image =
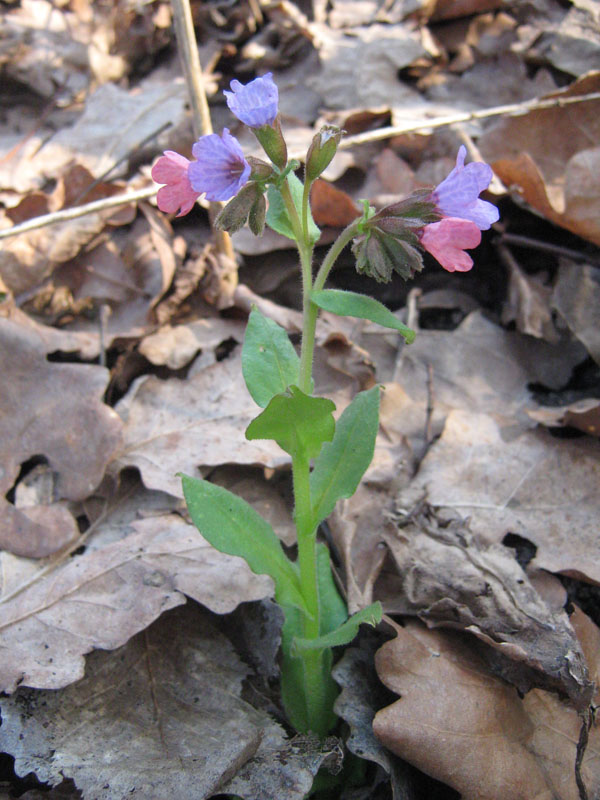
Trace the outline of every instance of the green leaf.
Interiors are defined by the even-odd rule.
[[[308,639],[296,637],[292,642],[291,651],[292,655],[315,650],[321,650],[346,644],[352,641],[357,634],[361,624],[365,623],[375,626],[382,620],[382,604],[378,601],[355,614],[334,631],[314,639]]]
[[[332,413],[336,405],[330,400],[306,395],[297,387],[292,385],[284,392],[274,396],[264,411],[250,423],[246,431],[247,440],[262,439],[271,439],[276,441],[279,446],[294,458],[299,457],[306,461],[318,455],[324,442],[330,442],[334,435],[335,423]]]
[[[348,618],[347,606],[339,593],[332,574],[329,549],[324,543],[320,542],[316,546],[317,570],[317,578],[319,590],[320,624],[320,634],[325,635],[341,626]]]
[[[315,526],[329,515],[338,499],[351,497],[356,490],[364,473],[372,461],[379,421],[380,387],[376,386],[369,390],[357,394],[338,420],[333,440],[324,446],[316,460],[310,478],[311,497],[313,509]]]
[[[408,344],[413,342],[416,335],[414,331],[401,323],[389,309],[374,298],[356,293],[342,290],[323,290],[311,293],[311,300],[320,308],[341,316],[351,316],[369,320],[385,327],[397,330],[405,339]]]
[[[259,407],[266,407],[274,395],[284,392],[290,384],[297,384],[299,371],[299,358],[285,330],[274,321],[264,316],[254,307],[251,312],[246,330],[242,352],[242,371],[249,392]]]
[[[225,489],[209,482],[181,474],[184,496],[192,520],[204,538],[219,551],[244,558],[253,572],[268,575],[274,580],[276,590],[275,597],[278,603],[305,608],[296,567],[286,556],[280,542],[272,528],[247,502]]]
[[[266,219],[267,224],[275,231],[295,241],[296,237],[281,193],[274,185],[270,185],[267,192],[268,208]],[[287,177],[288,184],[291,191],[292,199],[300,220],[302,217],[302,207],[303,185],[299,178],[292,172]],[[320,230],[315,223],[309,207],[308,216],[308,230],[310,242],[314,244],[320,237]]]

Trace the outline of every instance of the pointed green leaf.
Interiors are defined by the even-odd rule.
[[[266,407],[274,395],[284,392],[289,385],[297,383],[299,371],[299,358],[286,332],[282,327],[253,307],[246,330],[242,352],[242,369],[245,382],[251,396],[260,407]]]
[[[382,604],[378,601],[355,614],[334,631],[314,639],[308,639],[296,637],[292,642],[291,651],[293,655],[313,650],[321,650],[346,644],[352,641],[357,634],[361,624],[365,623],[375,626],[382,620]]]
[[[376,386],[369,390],[358,394],[344,411],[337,423],[334,438],[330,443],[324,445],[314,464],[314,468],[310,476],[310,484],[315,526],[327,517],[333,509],[338,499],[351,497],[356,490],[364,473],[372,461],[379,421],[380,387]]]
[[[219,551],[244,558],[253,572],[271,576],[275,582],[277,603],[305,608],[296,567],[286,556],[280,542],[272,528],[247,502],[220,486],[181,474],[183,491],[191,519],[205,539]]]
[[[280,191],[274,185],[270,185],[267,192],[268,204],[268,209],[265,222],[275,231],[295,241],[296,239],[286,207]],[[287,177],[288,184],[291,191],[292,199],[300,220],[302,217],[303,184],[292,171]],[[315,223],[309,208],[308,215],[308,229],[310,242],[314,243],[320,238],[320,230]]]
[[[312,293],[311,300],[320,308],[341,316],[351,316],[369,320],[385,327],[397,330],[405,339],[408,344],[413,342],[416,335],[414,331],[401,323],[389,309],[374,298],[356,293],[342,290],[323,290]]]
[[[273,397],[266,409],[250,423],[246,431],[247,440],[262,439],[271,439],[276,441],[279,446],[293,457],[299,457],[306,460],[316,457],[320,451],[324,442],[330,442],[334,436],[335,424],[332,412],[336,407],[331,400],[306,395],[297,386],[290,386],[286,391]]]

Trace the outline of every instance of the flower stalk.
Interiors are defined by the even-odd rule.
[[[365,201],[364,214],[339,234],[313,278],[314,247],[320,233],[311,215],[310,188],[335,156],[343,131],[327,125],[314,137],[307,154],[303,185],[294,173],[298,163],[289,160],[278,111],[278,91],[270,73],[245,85],[235,80],[225,95],[231,112],[254,131],[270,162],[245,158],[239,143],[226,127],[221,135],[204,134],[193,146],[194,162],[167,151],[153,167],[153,178],[165,184],[157,193],[160,210],[179,215],[187,214],[201,193],[211,200],[229,200],[215,223],[223,230],[237,231],[248,221],[252,231],[259,236],[265,223],[294,241],[301,265],[303,324],[299,357],[282,328],[255,310],[251,312],[242,353],[244,378],[250,394],[262,410],[245,431],[248,439],[272,439],[291,456],[298,558],[293,562],[286,556],[273,529],[251,507],[227,491],[207,482],[183,476],[184,492],[192,518],[205,538],[221,551],[244,557],[253,571],[271,575],[275,584],[275,597],[283,610],[281,694],[289,721],[296,730],[325,736],[336,722],[333,707],[338,690],[331,676],[333,648],[351,642],[363,621],[374,625],[381,619],[382,607],[378,602],[350,617],[332,578],[328,549],[318,541],[318,527],[339,500],[352,496],[372,459],[379,420],[379,387],[359,393],[335,422],[332,401],[314,395],[312,373],[317,319],[321,308],[342,315],[361,317],[398,331],[409,343],[416,336],[376,299],[350,292],[324,288],[339,255],[350,243],[357,259],[357,270],[380,280],[389,280],[395,271],[407,279],[423,268],[422,249],[431,252],[448,271],[466,271],[474,262],[463,250],[477,246],[482,232],[497,219],[497,210],[478,196],[491,180],[491,170],[486,164],[464,164],[465,152],[460,148],[455,167],[446,179],[432,191],[418,192],[377,212]]]

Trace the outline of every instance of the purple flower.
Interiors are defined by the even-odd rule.
[[[499,217],[498,209],[492,204],[479,198],[480,192],[488,188],[493,175],[491,167],[483,162],[473,162],[465,166],[464,162],[466,154],[466,146],[460,146],[457,157],[456,165],[444,181],[439,184],[431,195],[431,199],[436,205],[436,210],[446,217],[460,218],[474,222],[482,230],[487,230]]]
[[[272,78],[272,73],[268,72],[262,77],[257,78],[246,85],[241,84],[238,80],[232,80],[230,84],[232,91],[224,91],[229,109],[242,122],[252,128],[259,128],[265,125],[272,125],[278,113],[278,89]]]
[[[159,209],[166,213],[174,213],[179,210],[178,217],[189,213],[200,193],[193,190],[188,177],[189,160],[183,156],[173,151],[165,151],[163,156],[158,159],[151,172],[152,177],[155,182],[165,184],[158,192],[157,201]]]
[[[226,201],[233,197],[247,181],[251,173],[251,167],[244,157],[242,149],[237,139],[230,134],[228,129],[224,128],[221,137],[217,134],[210,134],[202,137],[192,146],[192,153],[197,160],[189,165],[188,172],[189,181],[193,190],[199,193],[205,193],[207,201]]]

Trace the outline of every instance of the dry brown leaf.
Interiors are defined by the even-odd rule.
[[[464,411],[454,411],[449,415],[441,438],[431,447],[411,487],[411,494],[426,491],[430,505],[455,511],[470,518],[471,530],[485,541],[501,541],[508,532],[515,533],[533,542],[538,547],[534,565],[552,572],[558,572],[600,583],[600,551],[596,529],[599,516],[600,443],[589,438],[557,440],[544,430],[524,431],[515,428],[510,420]]]
[[[216,317],[197,320],[186,325],[164,326],[154,333],[147,336],[141,341],[138,350],[143,355],[152,363],[156,365],[165,365],[174,370],[180,369],[191,361],[199,351],[212,350],[226,340],[234,339],[239,345],[243,340],[245,324],[241,321],[225,319]]]
[[[421,103],[420,95],[406,84],[398,81],[398,71],[426,53],[420,36],[403,25],[372,24],[354,28],[350,37],[340,30],[333,30],[315,23],[313,27],[322,68],[307,80],[307,85],[318,92],[327,86],[326,105],[330,109],[368,108],[402,106],[408,102]]]
[[[321,179],[317,179],[313,184],[311,192],[311,210],[315,221],[318,226],[322,226],[342,228],[347,226],[360,215],[351,197],[347,194]]]
[[[594,360],[600,364],[600,269],[591,265],[577,264],[565,260],[561,263],[552,298],[552,305],[564,319],[576,338],[582,342]]]
[[[273,593],[270,578],[253,574],[241,558],[221,554],[207,543],[193,526],[172,513],[130,523],[134,532],[119,540],[59,563],[54,569],[27,582],[26,587],[18,593],[13,590],[2,603],[2,622],[0,626],[4,646],[0,651],[2,682],[1,691],[11,692],[19,685],[57,689],[80,679],[84,671],[84,655],[94,649],[116,649],[148,625],[165,610],[184,603],[186,594],[217,613],[228,613],[241,602],[259,599]]]
[[[397,627],[397,638],[385,644],[376,654],[376,666],[379,677],[389,689],[401,695],[401,699],[379,712],[374,721],[374,731],[385,746],[423,771],[455,788],[464,800],[573,800],[580,800],[575,774],[576,750],[582,723],[576,712],[554,695],[535,689],[521,699],[515,689],[489,674],[475,653],[471,652],[464,641],[450,634],[428,630],[417,623],[408,622],[404,628]],[[582,775],[591,798],[600,790],[600,730],[594,726],[582,766]]]
[[[541,36],[535,43],[534,48],[535,58],[545,58],[557,69],[575,76],[582,76],[588,71],[591,65],[597,65],[600,61],[600,14],[597,4],[575,0],[560,21],[545,25],[541,29]]]
[[[165,381],[150,375],[137,379],[127,396],[115,407],[125,423],[123,445],[111,467],[114,472],[130,465],[138,468],[147,487],[168,492],[175,496],[182,496],[181,481],[175,474],[180,471],[192,475],[202,474],[202,468],[228,463],[251,464],[274,468],[288,463],[289,459],[273,442],[260,440],[247,442],[243,433],[258,410],[244,385],[239,349],[226,359],[194,372],[193,368],[185,380],[175,378]]]
[[[497,651],[488,656],[496,671],[524,692],[535,687],[566,693],[578,709],[585,709],[589,705],[592,692],[583,656],[574,633],[563,610],[551,611],[532,586],[510,550],[500,545],[485,545],[472,535],[467,525],[459,520],[439,519],[426,504],[422,503],[409,512],[399,513],[396,527],[389,525],[382,528],[381,533],[394,559],[394,571],[376,587],[375,597],[383,601],[387,612],[417,616],[430,627],[443,626],[466,630]]]
[[[6,77],[30,87],[34,92],[46,97],[54,97],[58,86],[67,97],[73,97],[87,88],[89,83],[86,40],[89,34],[76,15],[47,0],[24,0],[14,9],[3,13],[3,45],[0,61]]]
[[[492,166],[505,185],[517,187],[521,195],[532,207],[557,224],[600,245],[600,183],[598,179],[600,158],[600,101],[594,100],[568,106],[532,111],[522,116],[504,119],[487,131],[479,141],[479,147],[484,157]],[[599,91],[600,85],[600,72],[592,72],[575,82],[567,89],[552,93],[548,97],[570,97]]]
[[[100,87],[88,97],[84,111],[74,125],[61,129],[44,144],[27,167],[38,169],[40,178],[53,178],[74,160],[86,167],[96,178],[123,159],[123,163],[112,172],[113,177],[126,170],[127,156],[135,156],[140,143],[167,123],[178,125],[184,118],[185,93],[183,84],[161,84],[146,78],[132,92],[110,83]],[[119,120],[118,135],[115,135],[115,120]]]
[[[242,684],[249,671],[207,613],[189,605],[166,615],[115,653],[94,653],[88,660],[85,678],[61,692],[39,692],[23,689],[2,704],[4,746],[14,755],[17,774],[35,772],[41,781],[57,784],[70,776],[88,800],[110,800],[125,796],[137,798],[164,797],[183,800],[206,798],[219,791],[230,791],[226,784],[234,775],[231,792],[252,800],[270,797],[280,800],[302,800],[327,753],[288,742],[283,731],[265,712],[259,711],[240,698]]]
[[[514,320],[518,331],[555,344],[560,340],[560,336],[555,327],[550,306],[551,288],[545,285],[536,278],[525,273],[507,249],[501,248],[505,256],[504,260],[509,269],[510,277],[508,298],[502,310],[502,323],[506,325]]]
[[[54,500],[80,500],[90,494],[102,480],[106,466],[120,443],[122,424],[113,410],[100,402],[108,379],[108,371],[98,366],[50,363],[46,360],[44,345],[35,328],[28,328],[3,317],[0,321],[0,367],[3,377],[2,410],[0,417],[3,468],[0,478],[0,494],[3,519],[0,540],[2,547],[20,555],[40,557],[55,551],[72,539],[76,529],[66,511],[57,505],[45,518],[46,506],[19,509],[4,499],[19,474],[21,465],[33,457],[43,457],[48,461],[55,475]]]
[[[508,332],[488,320],[479,312],[474,312],[464,319],[460,326],[450,333],[446,331],[420,330],[414,343],[401,351],[392,375],[392,382],[397,382],[409,400],[402,403],[394,414],[393,402],[382,398],[387,417],[386,427],[393,427],[409,438],[416,449],[424,447],[426,410],[430,402],[433,407],[429,438],[440,433],[446,416],[452,408],[511,416],[525,424],[527,420],[525,409],[533,407],[529,384],[536,383],[558,390],[566,384],[575,366],[585,359],[585,351],[579,343],[562,340],[557,346],[516,332]],[[365,346],[370,349],[369,341],[365,339]]]
[[[600,436],[600,398],[586,398],[564,406],[554,407],[543,407],[528,412],[530,417],[540,423],[549,427],[572,427],[594,436]]]

